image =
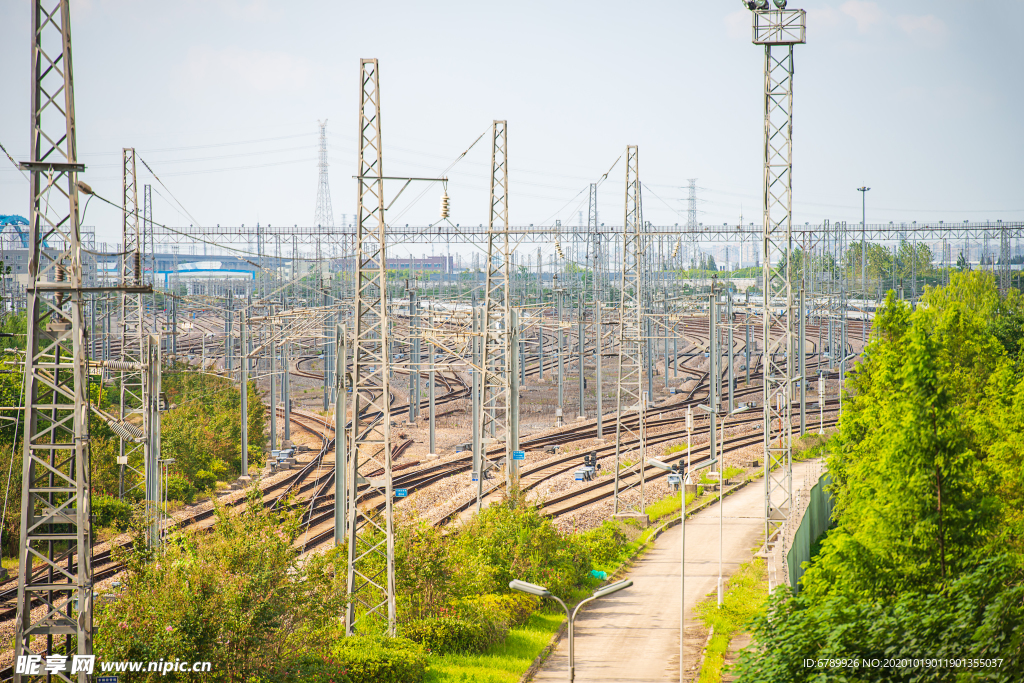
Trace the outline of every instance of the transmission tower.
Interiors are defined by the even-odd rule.
[[[796,342],[793,291],[791,277],[792,249],[792,140],[793,58],[794,44],[805,43],[805,11],[776,9],[753,11],[753,43],[765,46],[764,77],[764,105],[763,266],[763,304],[762,308],[764,445],[765,459],[765,541],[770,546],[773,542],[773,535],[788,517],[792,501],[792,412],[791,408],[796,362],[791,356]],[[776,345],[771,344],[772,327],[783,329],[783,335]],[[784,0],[776,0],[777,5],[785,6]]]
[[[313,225],[325,227],[333,227],[333,215],[330,194],[328,175],[328,159],[326,129],[327,119],[322,122],[318,122],[320,129],[319,139],[318,160],[319,179],[315,215]]]
[[[486,456],[488,444],[504,443],[507,485],[512,486],[513,472],[512,451],[518,448],[518,418],[510,409],[510,365],[512,358],[509,330],[511,319],[509,290],[508,185],[507,146],[507,126],[505,121],[494,121],[492,128],[492,147],[491,180],[485,289],[480,333],[482,342],[480,391],[477,393],[479,428],[475,434],[481,443],[474,445],[474,452],[479,454],[477,471],[473,473],[477,484],[477,509],[481,504],[484,477],[491,465]]]
[[[356,264],[357,272],[354,307],[354,336],[352,356],[352,415],[346,478],[348,545],[346,634],[353,635],[361,622],[385,623],[393,635],[396,622],[391,434],[387,311],[386,264],[385,256],[386,230],[384,211],[381,131],[378,63],[376,59],[360,59],[359,152],[357,174]],[[357,504],[361,497],[383,497],[385,504],[383,516],[371,509],[361,509]],[[362,474],[376,471],[383,474],[364,478]],[[367,488],[359,492],[359,484],[366,484]]]
[[[619,514],[625,505],[621,499],[630,489],[639,489],[639,498],[628,507],[642,513],[644,509],[645,459],[644,397],[642,389],[644,336],[642,330],[642,301],[641,284],[644,276],[640,271],[644,261],[642,235],[643,218],[637,146],[628,146],[627,151],[624,224],[622,252],[619,317],[619,341],[615,457],[614,513]],[[627,460],[633,464],[623,469],[620,464]]]
[[[132,415],[142,414],[145,420],[145,384],[143,339],[145,335],[143,294],[126,290],[121,295],[120,407],[118,415],[123,426]],[[135,148],[123,148],[123,173],[122,264],[120,281],[125,288],[142,286],[142,244],[140,230],[135,155]],[[125,429],[120,435],[119,458],[119,496],[124,497],[126,471],[130,470],[137,475],[153,477],[155,471],[146,458],[146,443],[138,435]],[[147,494],[150,487],[147,479]]]
[[[19,165],[30,174],[29,275],[25,373],[25,423],[15,657],[37,652],[42,648],[54,652],[54,636],[64,636],[63,654],[72,657],[72,642],[78,655],[93,654],[93,576],[91,564],[90,475],[88,440],[88,369],[82,301],[82,257],[78,207],[78,175],[85,167],[77,161],[69,6],[68,0],[35,0],[32,15],[31,159]],[[53,674],[58,680],[87,682],[86,672]],[[15,681],[23,680],[22,674],[15,673]]]
[[[696,228],[697,224],[697,199],[696,178],[688,179],[688,188],[689,192],[688,197],[688,205],[687,228],[692,229]]]

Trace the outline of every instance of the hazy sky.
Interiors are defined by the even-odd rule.
[[[699,222],[760,221],[763,49],[750,43],[750,15],[736,0],[704,1],[564,2],[273,2],[261,0],[71,0],[79,158],[89,168],[83,178],[104,196],[120,201],[120,148],[133,145],[196,220],[205,224],[312,224],[317,190],[317,120],[328,119],[334,220],[354,212],[359,57],[380,58],[385,173],[389,175],[437,175],[498,118],[508,120],[511,221],[516,224],[576,224],[588,184],[604,174],[628,144],[639,144],[646,219],[661,224],[686,223],[687,178],[698,178]],[[985,219],[1024,220],[1024,40],[1024,0],[806,1],[808,43],[796,48],[794,220],[817,222],[824,218],[860,221],[859,186],[868,184],[868,222]],[[17,159],[28,158],[30,1],[0,2],[0,140]],[[453,222],[469,225],[487,221],[489,146],[485,137],[449,175]],[[408,189],[390,213],[395,224],[437,221],[440,187]],[[27,214],[27,181],[0,157],[0,213]],[[624,168],[621,161],[600,189],[601,222],[621,224]],[[179,226],[193,222],[167,200],[167,193],[140,165],[139,184],[153,183],[156,220]],[[100,240],[116,241],[120,228],[119,213],[94,201],[84,223],[97,226]]]

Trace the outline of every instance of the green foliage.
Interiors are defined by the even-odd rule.
[[[93,525],[102,528],[111,527],[118,531],[123,531],[129,527],[133,514],[133,508],[132,503],[112,496],[94,495],[91,500]]]
[[[420,644],[428,651],[442,654],[459,653],[478,653],[499,642],[503,641],[507,635],[507,626],[500,622],[488,619],[471,619],[452,616],[434,616],[411,621],[402,625],[401,634],[405,637]]]
[[[495,623],[503,624],[506,629],[524,625],[528,620],[530,616],[540,605],[540,601],[537,597],[521,593],[515,592],[507,594],[492,594],[469,597],[459,603],[458,610],[465,618],[480,619]]]
[[[228,379],[191,371],[179,366],[173,371],[165,373],[163,383],[169,402],[177,406],[162,415],[162,456],[176,459],[172,472],[175,476],[174,491],[169,493],[170,498],[190,502],[196,494],[214,489],[216,482],[236,477],[241,472],[241,397],[238,388]],[[254,382],[249,384],[248,391],[248,442],[250,467],[262,467],[267,411],[256,390]]]
[[[944,681],[1024,681],[1024,586],[1006,556],[986,560],[939,591],[909,590],[894,600],[872,600],[852,601],[836,594],[813,602],[806,595],[788,599],[785,591],[774,592],[768,611],[756,618],[752,627],[756,644],[742,652],[737,668],[743,683],[826,680],[839,682]],[[1003,659],[1000,667],[927,668],[923,666],[899,668],[867,667],[852,669],[805,669],[804,659],[836,659],[959,659],[964,658]]]
[[[332,648],[331,653],[336,661],[342,666],[345,675],[341,678],[323,679],[347,683],[419,683],[425,679],[427,661],[421,648],[411,641],[403,638],[391,638],[368,636],[356,636],[342,639]]]
[[[1024,331],[1024,303],[1016,291],[1001,299],[990,273],[954,273],[948,288],[929,289],[916,312],[890,296],[875,321],[875,331],[857,373],[850,375],[841,427],[827,445],[835,500],[834,527],[821,542],[821,551],[807,567],[799,597],[787,600],[778,595],[755,629],[759,648],[743,660],[744,681],[810,680],[823,672],[803,669],[803,658],[1007,657],[1001,669],[829,671],[831,680],[1021,680],[1024,622],[1024,357],[1020,352]]]
[[[519,579],[546,586],[555,595],[568,595],[576,588],[587,583],[592,561],[584,546],[573,536],[560,533],[550,518],[543,516],[533,507],[509,502],[491,506],[474,517],[453,540],[452,559],[459,572],[460,584],[465,592],[478,594],[506,592],[510,580]]]
[[[552,637],[564,620],[564,613],[558,608],[552,611],[535,612],[524,626],[511,629],[506,641],[490,648],[482,654],[428,655],[429,666],[425,680],[429,683],[518,683],[529,666],[550,642]]]
[[[179,681],[243,681],[262,672],[286,671],[299,651],[324,652],[337,636],[337,614],[341,613],[343,592],[336,583],[333,556],[313,557],[300,563],[293,541],[299,528],[297,517],[272,514],[262,510],[258,492],[251,493],[246,509],[237,514],[216,507],[217,521],[210,532],[182,531],[167,541],[159,557],[149,553],[142,535],[145,519],[136,518],[134,548],[119,553],[117,558],[127,566],[124,592],[117,602],[96,608],[96,653],[105,659],[153,661],[175,657],[212,662],[214,674],[179,674]],[[141,676],[130,680],[150,680]]]

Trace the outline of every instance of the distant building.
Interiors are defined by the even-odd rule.
[[[406,270],[450,274],[454,269],[454,257],[442,255],[419,258],[397,255],[387,257],[386,266],[388,270]],[[350,272],[354,267],[354,259],[338,259],[332,261],[332,268]]]

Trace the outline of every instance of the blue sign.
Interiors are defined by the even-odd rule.
[[[116,676],[101,676],[96,679],[96,683],[119,683],[119,678]]]
[[[400,498],[403,497],[407,497],[407,489],[395,489],[395,496]]]
[[[472,482],[478,482],[479,480],[479,478],[474,476],[472,479]]]
[[[523,451],[517,450],[513,452],[513,461],[521,460],[525,460],[525,452]]]

